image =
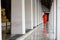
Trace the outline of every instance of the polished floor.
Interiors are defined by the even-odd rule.
[[[44,32],[44,25],[43,24],[41,24],[35,28],[35,30],[33,29],[34,31],[30,33],[29,36],[28,36],[24,38],[22,37],[22,38],[18,38],[17,40],[23,39],[23,40],[54,40],[52,35],[50,35],[49,30],[48,30],[48,33],[47,30]],[[51,39],[52,36],[52,39]],[[28,34],[27,35],[28,35]],[[50,36],[51,36],[51,37]]]
[[[9,40],[54,40],[54,39],[51,39],[51,37],[54,38],[50,34],[48,29],[48,33],[46,29],[44,33],[44,25],[43,24],[41,24],[32,30],[31,30],[24,35],[22,36],[19,36],[19,35],[15,36],[9,39]],[[51,36],[51,37],[50,36]],[[18,37],[18,38],[17,38]]]
[[[49,36],[48,33],[46,34],[43,32],[44,28],[43,24],[39,25],[37,29],[29,36],[24,40],[49,40]],[[44,34],[45,34],[45,35],[44,36]]]

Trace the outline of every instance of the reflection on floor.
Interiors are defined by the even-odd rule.
[[[39,27],[38,25],[38,28],[29,36],[24,40],[48,40],[50,39],[46,36],[48,35],[44,36],[43,34],[43,30],[44,28],[42,23]]]
[[[22,35],[16,35],[10,38],[9,40],[52,40],[54,39],[50,39],[49,34],[50,33],[45,33],[43,32],[44,28],[43,24],[41,24],[35,28],[32,30],[31,30],[24,35],[20,36]],[[31,31],[32,31],[32,32],[31,33]]]
[[[46,34],[43,31],[44,30],[44,27],[43,24],[41,24],[34,29],[30,31],[34,31],[27,34],[28,36],[26,37],[26,35],[21,38],[19,38],[15,40],[50,40],[50,38],[49,35],[48,35],[49,33],[46,33]],[[23,37],[25,37],[24,39]],[[28,34],[29,34],[29,35]],[[45,35],[44,34],[45,34]]]

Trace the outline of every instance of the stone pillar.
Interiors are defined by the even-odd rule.
[[[26,24],[25,22],[26,26],[26,29],[33,29],[33,0],[25,0],[25,20]]]
[[[11,34],[25,34],[25,1],[23,0],[11,0]]]

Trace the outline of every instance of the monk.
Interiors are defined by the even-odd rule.
[[[47,16],[44,12],[43,19],[44,27],[46,27],[47,21]]]
[[[46,23],[47,25],[47,16],[44,12],[42,19],[43,18],[44,27],[43,32],[44,40],[46,40],[47,32]]]

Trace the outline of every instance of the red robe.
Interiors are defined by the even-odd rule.
[[[43,16],[43,21],[45,25],[47,22],[47,15],[45,13]]]

